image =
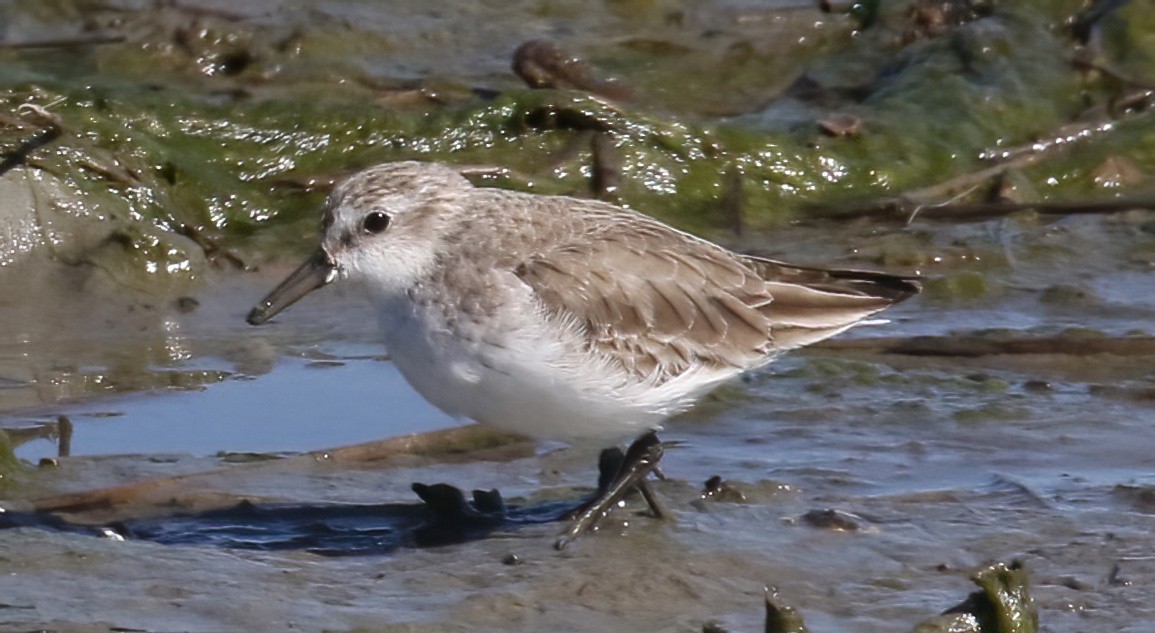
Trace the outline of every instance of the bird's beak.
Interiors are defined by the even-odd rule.
[[[262,325],[312,291],[334,281],[338,275],[338,267],[324,250],[320,250],[302,265],[272,291],[251,310],[247,317],[247,322],[252,325]]]

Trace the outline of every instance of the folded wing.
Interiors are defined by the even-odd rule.
[[[604,355],[638,377],[661,383],[694,367],[748,369],[769,361],[776,352],[806,345],[839,333],[861,320],[919,291],[913,279],[871,272],[811,269],[730,253],[724,249],[643,218],[628,218],[599,232],[531,256],[514,271],[530,287],[545,312],[553,318],[580,325],[588,352]]]

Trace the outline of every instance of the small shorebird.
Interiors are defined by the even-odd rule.
[[[738,254],[632,211],[599,201],[475,187],[453,168],[435,163],[401,162],[375,166],[348,178],[334,190],[325,206],[321,249],[253,309],[247,322],[261,325],[315,288],[345,277],[362,283],[379,311],[385,343],[397,368],[420,394],[448,414],[544,440],[601,440],[605,445],[643,434],[639,448],[648,471],[660,456],[660,446],[649,432],[724,381],[770,362],[779,354],[835,335],[920,290],[913,279],[873,272],[806,268]]]

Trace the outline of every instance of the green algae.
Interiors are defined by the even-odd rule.
[[[522,89],[511,75],[496,81],[488,70],[471,79],[433,73],[415,80],[407,68],[375,68],[385,56],[399,53],[399,36],[331,18],[304,30],[292,15],[269,22],[215,14],[175,17],[179,9],[158,9],[133,17],[103,3],[58,2],[47,5],[20,3],[7,10],[16,17],[70,26],[82,17],[90,27],[124,34],[124,41],[80,48],[2,51],[0,109],[13,113],[22,103],[37,103],[60,116],[69,135],[36,155],[32,166],[53,172],[90,207],[99,207],[120,235],[152,236],[152,231],[128,226],[139,221],[176,234],[189,226],[226,247],[255,253],[258,260],[308,248],[326,181],[381,160],[414,159],[503,167],[518,176],[487,182],[547,193],[589,195],[589,150],[580,145],[582,133],[608,134],[620,161],[622,203],[702,234],[729,229],[735,218],[727,203],[738,184],[741,226],[768,228],[829,206],[890,195],[983,166],[982,152],[1021,145],[1059,128],[1093,101],[1107,102],[1110,87],[1080,75],[1068,62],[1073,41],[1063,25],[1080,3],[995,4],[989,12],[938,34],[913,29],[904,3],[882,3],[866,29],[854,15],[750,13],[745,20],[807,33],[793,40],[764,40],[753,26],[720,28],[707,38],[688,27],[696,18],[664,5],[647,5],[646,15],[606,17],[627,36],[607,46],[578,50],[635,88],[635,101],[615,104],[574,91]],[[1103,156],[1124,155],[1141,170],[1155,169],[1154,128],[1140,117],[1121,124],[1129,133],[1106,134],[1093,150],[1035,166],[1023,172],[1044,197],[1102,192],[1090,174]],[[1118,11],[1103,23],[1111,60],[1143,59],[1147,44],[1134,11]],[[203,264],[175,237],[164,247],[132,249],[127,258],[157,258],[152,269],[178,269],[182,251],[191,277]],[[863,133],[837,138],[824,136],[815,121],[841,111],[862,120]],[[951,279],[930,296],[971,298],[987,293],[980,278]],[[583,14],[575,4],[528,5],[528,10],[546,19]],[[916,255],[881,254],[885,265],[919,265]],[[412,93],[417,100],[393,100],[391,95]]]
[[[810,359],[799,368],[781,372],[776,375],[785,378],[799,378],[815,382],[815,387],[830,388],[837,386],[868,386],[875,385],[882,381],[888,370],[878,364],[842,358],[823,358],[819,357]]]
[[[16,457],[13,444],[7,432],[0,428],[0,491],[4,491],[12,485],[25,470],[26,466]]]
[[[972,575],[971,579],[980,589],[963,602],[947,611],[937,618],[920,624],[913,629],[914,633],[1036,633],[1039,629],[1039,616],[1029,589],[1029,576],[1019,561],[1009,564],[992,563],[981,568]]]

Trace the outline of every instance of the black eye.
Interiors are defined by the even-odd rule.
[[[380,233],[386,229],[390,222],[389,216],[382,212],[376,211],[367,215],[362,222],[362,228],[364,232],[371,234],[376,234]]]

